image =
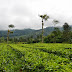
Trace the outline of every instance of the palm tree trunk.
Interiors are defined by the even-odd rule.
[[[43,18],[42,20],[42,44],[43,42],[43,31],[44,33],[43,29],[43,24],[44,26],[43,22]]]

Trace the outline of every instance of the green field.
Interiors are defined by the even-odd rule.
[[[9,45],[5,44],[0,44],[0,72],[72,72],[72,44],[59,44],[49,43],[51,44],[47,43],[49,44],[43,43],[37,43],[33,44],[7,44]]]

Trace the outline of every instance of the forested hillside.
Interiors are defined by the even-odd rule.
[[[42,33],[42,29],[37,30],[31,29],[26,29],[20,30],[16,29],[13,34],[10,34],[10,37],[17,37],[21,36],[28,37],[34,35],[32,36],[39,35]],[[54,27],[46,27],[48,28],[44,28],[44,36],[46,36],[51,33],[54,29]],[[0,37],[5,37],[6,39],[7,35],[7,30],[5,31],[1,30],[0,33]],[[61,31],[62,29],[62,27],[58,27],[60,28]]]

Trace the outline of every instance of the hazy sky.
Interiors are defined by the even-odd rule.
[[[14,24],[16,29],[32,28],[33,29],[41,29],[41,18],[37,15],[42,14],[46,14],[50,16],[50,20],[49,18],[48,21],[44,22],[44,24],[45,22],[44,27],[51,26],[53,26],[53,22],[52,24],[53,19],[56,19],[60,21],[60,23],[56,26],[60,26],[62,25],[66,22],[68,22],[70,26],[72,23],[72,0],[0,0],[0,30],[5,29],[3,30],[8,29],[8,25],[10,24]]]

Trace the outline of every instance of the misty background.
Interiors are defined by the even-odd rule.
[[[57,20],[60,22],[55,26],[61,26],[66,22],[70,25],[72,25],[72,1],[70,0],[0,0],[0,30],[6,30],[8,29],[8,25],[11,24],[15,25],[15,29],[24,29],[28,28],[35,29],[40,29],[42,28],[41,19],[38,15],[42,14],[46,14],[51,17],[50,18],[50,19],[47,20],[49,21],[44,22],[44,29],[45,27],[54,26],[52,22],[55,18]]]

